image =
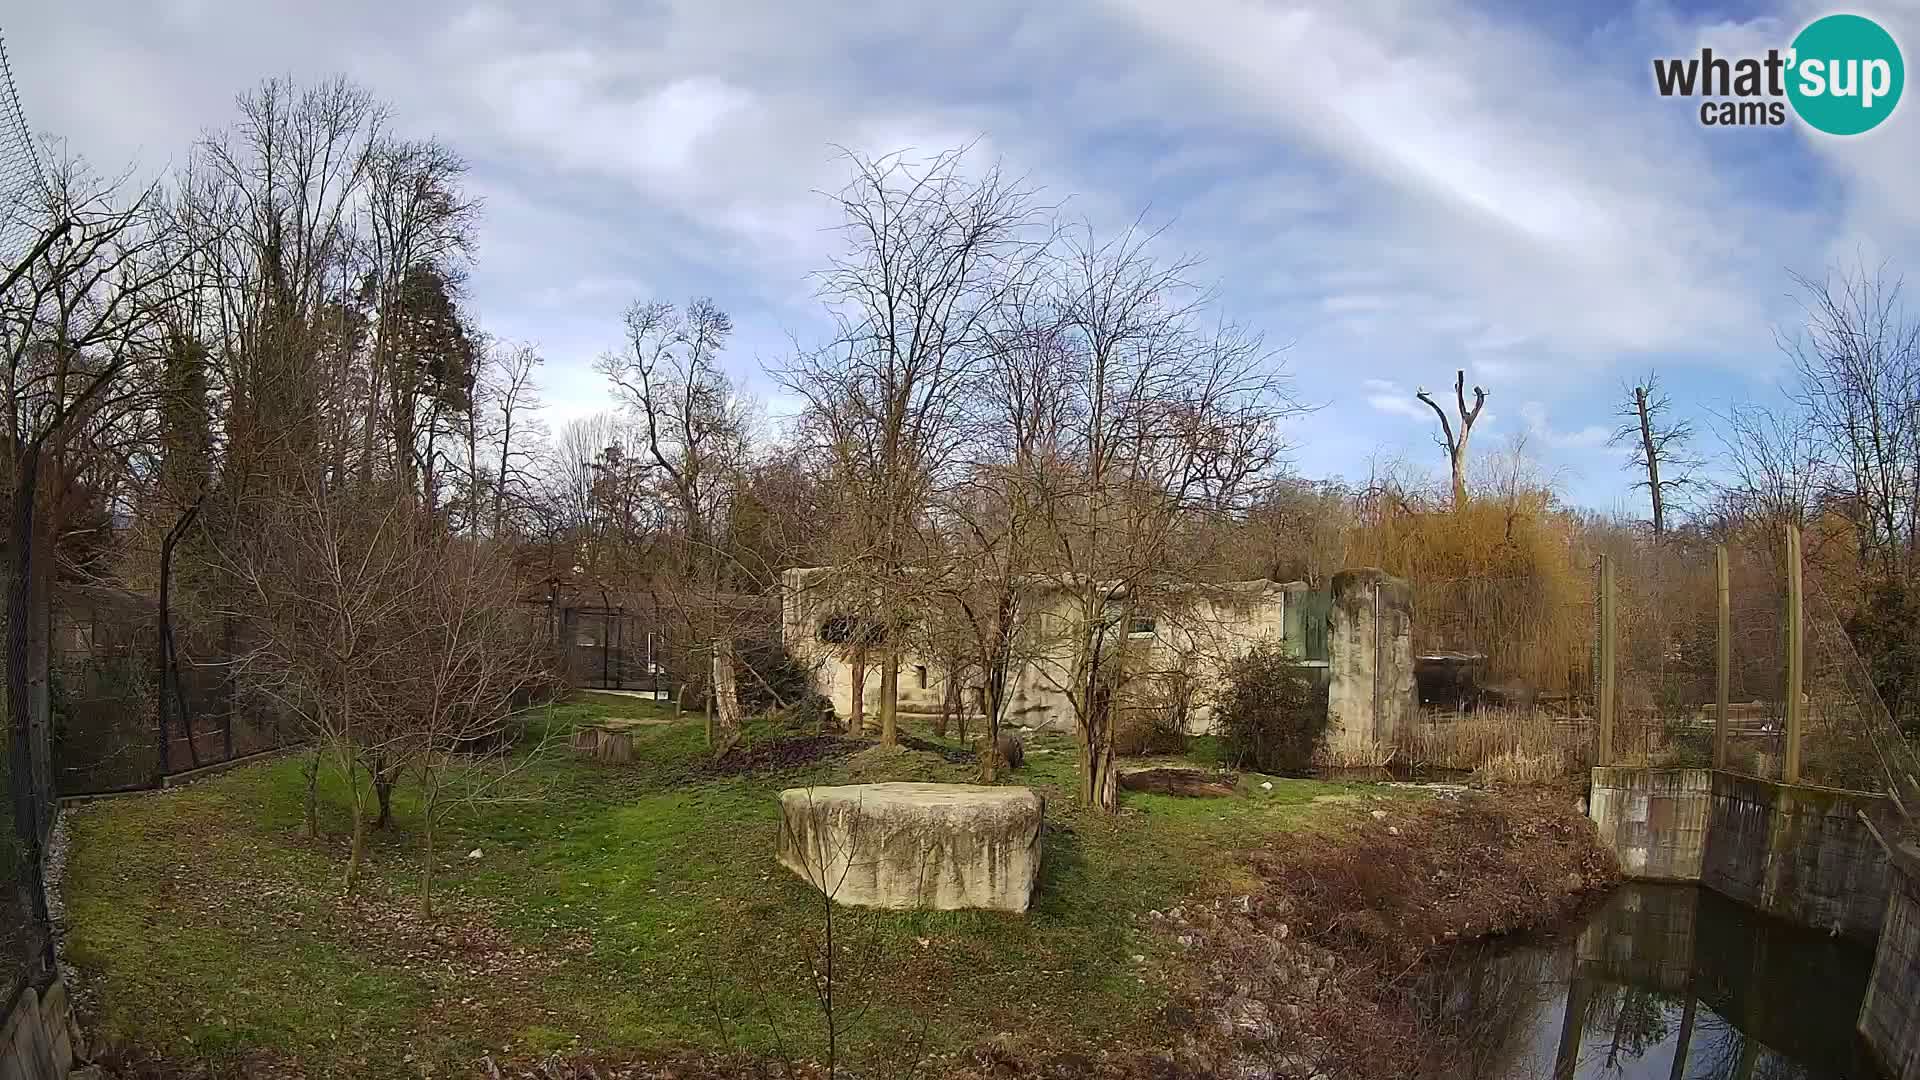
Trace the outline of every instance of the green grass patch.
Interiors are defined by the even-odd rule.
[[[306,837],[303,759],[270,760],[161,795],[102,802],[74,810],[66,890],[70,913],[69,953],[84,972],[102,1033],[155,1052],[216,1067],[258,1054],[296,1059],[314,1075],[394,1076],[468,1069],[480,1053],[531,1058],[569,1046],[634,1057],[692,1047],[816,1053],[821,1024],[806,972],[825,924],[818,896],[774,863],[778,790],[789,786],[906,779],[971,781],[973,769],[927,752],[869,750],[772,775],[713,775],[698,717],[634,729],[635,762],[617,766],[573,757],[564,733],[597,719],[671,716],[671,706],[617,695],[582,695],[531,718],[548,739],[491,798],[455,806],[436,835],[439,919],[421,917],[422,816],[416,784],[399,788],[394,824],[371,842],[363,898],[348,904],[339,897],[349,829],[347,785],[323,770],[319,838]],[[986,912],[902,913],[836,910],[844,1008],[863,1017],[843,1041],[873,1068],[912,1042],[950,1050],[1010,1029],[1087,1043],[1145,1037],[1167,992],[1165,981],[1132,955],[1159,957],[1165,945],[1139,928],[1138,915],[1201,895],[1243,891],[1246,851],[1276,834],[1330,817],[1319,796],[1355,791],[1351,785],[1247,776],[1233,799],[1124,795],[1124,813],[1110,818],[1079,805],[1077,749],[1070,740],[1042,735],[1015,778],[1048,799],[1041,888],[1025,917]],[[757,725],[748,739],[779,737]]]

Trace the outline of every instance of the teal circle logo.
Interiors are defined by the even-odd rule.
[[[1834,135],[1856,135],[1870,130],[1885,120],[1898,104],[1905,83],[1902,56],[1892,36],[1876,22],[1858,15],[1838,14],[1820,18],[1803,29],[1792,42],[1788,97],[1799,118],[1817,130]]]

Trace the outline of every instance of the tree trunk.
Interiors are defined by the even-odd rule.
[[[367,828],[365,808],[365,797],[358,785],[357,770],[350,767],[348,777],[350,786],[351,824],[351,837],[349,859],[344,873],[343,890],[349,897],[355,892],[364,853]]]
[[[946,675],[946,681],[943,691],[942,705],[937,717],[934,729],[935,736],[944,739],[947,735],[954,713],[958,710],[960,703],[960,690],[958,672],[953,666],[949,666]]]
[[[1104,686],[1096,685],[1089,695],[1086,729],[1083,733],[1082,746],[1083,780],[1082,793],[1088,805],[1109,812],[1118,810],[1118,790],[1112,743],[1112,720],[1113,714],[1111,694]]]
[[[899,664],[897,654],[889,652],[885,657],[881,672],[880,703],[881,745],[890,747],[898,745],[897,717]]]
[[[439,792],[438,765],[431,758],[424,764],[422,780],[423,836],[424,860],[421,883],[423,916],[430,920],[433,915],[433,889],[436,853],[435,842],[435,825],[438,807],[437,801]]]
[[[1082,792],[1090,806],[1094,806],[1105,812],[1115,812],[1118,808],[1118,795],[1117,774],[1111,742],[1105,739],[1096,742],[1090,739],[1083,748],[1083,762],[1086,767],[1086,781]]]
[[[378,805],[378,815],[373,827],[377,830],[384,830],[390,825],[392,813],[392,797],[397,767],[388,765],[383,759],[376,759],[375,767],[370,771]]]
[[[305,819],[308,839],[318,839],[317,814],[317,782],[320,766],[320,751],[316,748],[304,771],[306,783],[305,802]]]
[[[434,829],[431,812],[425,824],[424,847],[424,863],[422,881],[422,905],[423,915],[430,920],[433,916],[433,884],[435,861]]]
[[[41,621],[32,607],[33,579],[42,560],[33,557],[36,544],[34,507],[39,457],[36,448],[15,455],[14,486],[10,532],[12,574],[7,584],[7,620],[6,695],[10,730],[9,753],[15,834],[21,845],[16,866],[21,867],[15,899],[21,910],[37,917],[22,920],[29,938],[23,944],[31,978],[38,978],[52,969],[52,940],[39,929],[47,925],[41,875],[42,814],[47,808],[31,783],[21,780],[35,774],[30,664],[29,627]]]
[[[715,638],[712,646],[711,697],[717,699],[718,729],[723,739],[730,739],[742,728],[743,718],[736,684],[734,643],[729,635],[723,633]]]
[[[848,724],[848,735],[855,737],[864,737],[864,691],[866,679],[866,659],[864,647],[856,647],[851,661],[851,697]]]

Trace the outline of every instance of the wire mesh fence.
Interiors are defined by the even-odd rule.
[[[173,776],[289,745],[301,739],[301,728],[280,702],[249,684],[240,661],[248,645],[232,618],[216,615],[197,619],[176,613],[172,619],[177,663],[169,673],[159,662],[157,611],[152,601],[124,590],[103,586],[70,586],[57,590],[51,618],[52,776],[60,795],[90,795],[154,787]],[[175,679],[162,721],[160,684],[163,671]]]
[[[1395,761],[1415,769],[1472,770],[1493,762],[1534,771],[1560,773],[1592,760],[1591,676],[1595,618],[1592,593],[1576,569],[1560,580],[1518,577],[1414,581],[1413,643],[1416,691],[1420,706],[1413,729],[1402,733]]]
[[[1518,780],[1576,773],[1592,764],[1704,767],[1715,764],[1723,648],[1726,671],[1725,768],[1773,780],[1789,779],[1787,682],[1792,644],[1785,530],[1742,537],[1724,547],[1679,538],[1621,546],[1603,558],[1612,562],[1612,739],[1601,753],[1603,561],[1574,569],[1575,590],[1536,577],[1415,581],[1414,674],[1420,705],[1416,722],[1401,738],[1397,761],[1416,768],[1477,769]],[[1908,805],[1920,806],[1920,762],[1884,703],[1848,631],[1846,614],[1814,580],[1802,596],[1799,782],[1872,791],[1892,790]]]
[[[0,37],[0,267],[9,270],[33,247],[41,224],[35,217],[46,183],[36,147],[16,90],[7,57],[5,39]]]
[[[563,678],[568,686],[586,689],[635,691],[663,698],[670,696],[674,683],[667,667],[667,643],[648,614],[619,607],[566,607],[558,610],[555,645]]]

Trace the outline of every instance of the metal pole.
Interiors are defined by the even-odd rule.
[[[1730,640],[1731,636],[1729,555],[1725,544],[1716,546],[1717,636],[1716,723],[1713,747],[1713,765],[1715,769],[1725,769],[1727,765],[1727,753],[1730,669]]]
[[[1601,558],[1599,689],[1599,744],[1595,761],[1601,766],[1611,765],[1613,757],[1616,700],[1615,567],[1611,557],[1603,554]]]
[[[1799,782],[1804,718],[1802,700],[1804,647],[1803,630],[1801,533],[1796,525],[1787,525],[1787,612],[1786,745],[1783,781],[1790,784]]]

